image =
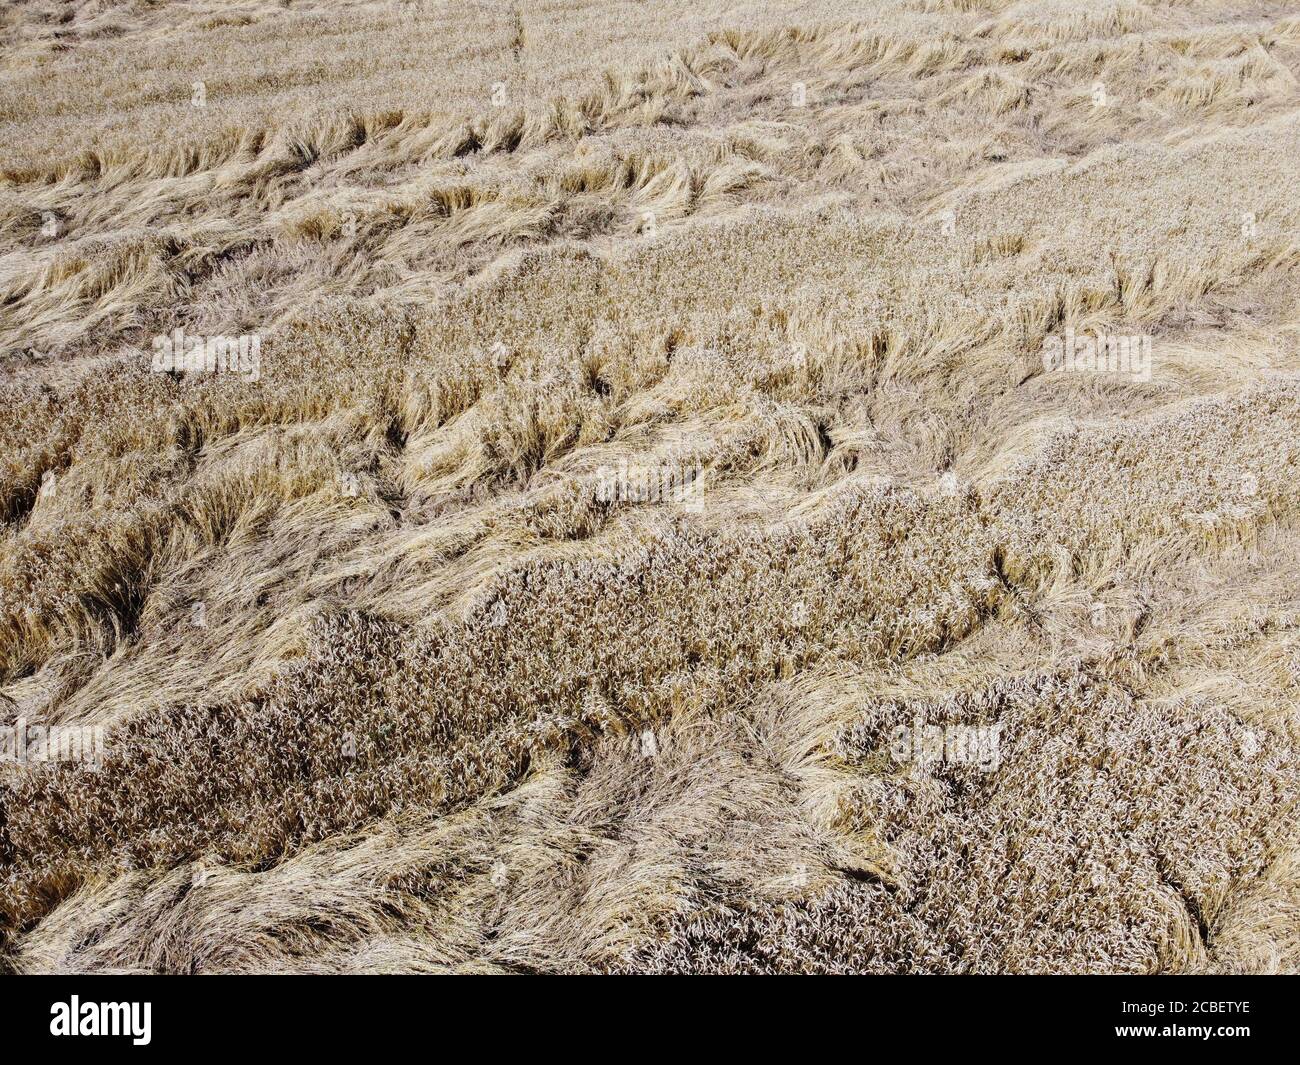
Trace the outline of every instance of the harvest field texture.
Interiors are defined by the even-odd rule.
[[[1300,5],[1259,0],[727,0],[0,0],[0,971],[20,973],[1296,973],[1300,959]]]

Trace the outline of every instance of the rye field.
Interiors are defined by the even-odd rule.
[[[1300,6],[1263,0],[655,0],[0,0],[0,972],[23,973],[1300,973]]]

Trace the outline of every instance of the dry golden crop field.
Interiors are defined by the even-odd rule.
[[[661,0],[0,0],[0,971],[16,973],[1300,973],[1300,6],[1263,0]]]

